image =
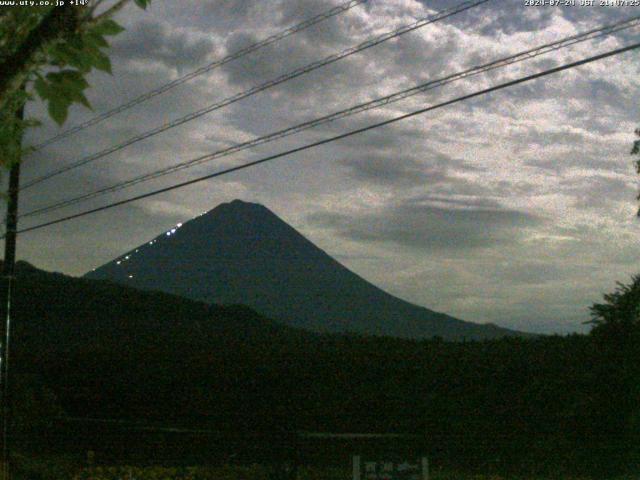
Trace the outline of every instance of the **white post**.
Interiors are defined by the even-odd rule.
[[[429,464],[428,457],[422,457],[421,461],[422,465],[422,480],[429,480]]]
[[[360,456],[354,454],[353,459],[353,480],[360,480]]]

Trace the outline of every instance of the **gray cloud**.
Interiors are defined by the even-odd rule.
[[[506,261],[496,264],[492,273],[495,277],[496,281],[500,281],[510,285],[546,285],[552,282],[565,282],[570,281],[577,276],[583,276],[589,274],[591,267],[584,265],[562,265],[545,262],[538,262],[525,259],[515,259],[512,261]]]
[[[117,38],[112,47],[112,52],[122,61],[158,62],[170,69],[176,69],[180,72],[187,68],[191,69],[204,63],[214,50],[214,43],[208,38],[190,36],[184,32],[173,30],[167,23],[144,19],[137,24],[130,35]]]
[[[298,37],[294,43],[286,40],[263,48],[253,55],[242,58],[225,66],[225,70],[231,83],[247,87],[260,84],[267,80],[271,80],[308,63],[313,57],[317,50],[307,43],[304,38]],[[253,32],[240,31],[232,34],[228,37],[225,45],[227,52],[236,52],[260,40]],[[292,86],[302,82],[295,81],[288,85],[282,85],[286,89],[292,89]],[[301,91],[299,85],[296,91]]]
[[[415,160],[407,158],[390,158],[385,155],[374,155],[363,157],[352,156],[344,159],[340,162],[348,168],[352,177],[360,181],[384,185],[422,185],[426,183],[438,183],[448,178],[445,169],[436,167],[428,167]]]
[[[322,27],[315,26],[304,31],[302,35],[307,41],[316,45],[324,45],[339,48],[339,45],[352,42],[351,36],[348,31],[353,28],[354,18],[347,19],[345,16],[336,16],[322,23]],[[282,26],[299,22],[303,18],[310,18],[329,10],[336,4],[327,0],[300,0],[296,2],[281,1],[280,6],[281,11],[279,24]],[[360,24],[361,27],[365,25]]]
[[[406,200],[377,212],[370,212],[359,214],[346,214],[334,212],[319,212],[311,215],[309,220],[320,225],[336,230],[340,234],[353,240],[383,242],[393,242],[415,248],[429,250],[468,249],[493,246],[513,240],[521,234],[520,229],[537,226],[541,219],[526,213],[502,208],[496,203],[486,199],[451,199],[425,196]]]
[[[265,204],[315,242],[364,277],[408,300],[470,320],[540,331],[580,330],[589,304],[638,271],[637,244],[640,226],[634,217],[637,178],[629,154],[638,113],[630,107],[640,93],[637,56],[629,54],[428,113],[238,173],[95,216],[21,236],[20,256],[46,268],[79,274],[163,231],[170,225],[236,197]],[[631,15],[616,8],[534,8],[517,1],[489,3],[366,51],[150,139],[21,194],[21,211],[117,182],[414,85]],[[72,125],[171,80],[183,73],[337,5],[338,0],[294,0],[174,2],[157,0],[148,10],[126,9],[118,19],[128,30],[115,39],[112,54],[114,76],[91,74],[89,96],[96,112],[74,106],[68,125]],[[34,155],[22,168],[25,180],[289,71],[453,4],[447,0],[391,0],[370,2],[190,82]],[[632,30],[604,39],[437,89],[377,110],[355,115],[307,132],[51,215],[21,221],[22,227],[163,186],[368,125],[510,79],[621,45],[636,33]],[[47,122],[27,135],[26,142],[37,142],[60,130]],[[46,110],[38,103],[30,105],[30,114],[46,119]]]
[[[588,208],[604,210],[613,202],[629,202],[633,200],[637,194],[637,187],[628,180],[623,178],[609,177],[602,175],[590,175],[586,177],[562,180],[563,190],[568,194],[574,196],[574,206],[579,209]]]

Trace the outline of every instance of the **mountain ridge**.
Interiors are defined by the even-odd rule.
[[[346,268],[263,205],[236,200],[218,205],[208,212],[175,227],[86,274],[89,279],[106,279],[144,290],[157,290],[208,303],[231,304],[244,304],[264,315],[292,326],[320,332],[349,332],[407,338],[426,338],[438,336],[451,340],[495,338],[502,336],[528,335],[489,324],[474,324],[411,303],[393,296]]]

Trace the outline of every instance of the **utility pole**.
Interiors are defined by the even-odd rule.
[[[9,411],[10,407],[9,394],[9,356],[12,310],[12,299],[15,282],[15,266],[17,231],[19,182],[21,158],[13,159],[10,167],[7,206],[3,275],[5,282],[4,300],[5,308],[5,319],[4,334],[0,339],[0,380],[1,394],[0,398],[1,406],[0,413],[2,417],[2,468],[3,480],[10,480],[9,463],[8,434],[9,428]],[[23,120],[24,106],[16,114],[18,120]],[[20,137],[17,141],[22,142]]]

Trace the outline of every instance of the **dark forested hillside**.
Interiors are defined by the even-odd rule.
[[[55,402],[67,416],[125,419],[152,424],[189,426],[225,432],[323,431],[344,432],[403,432],[424,435],[432,454],[441,461],[461,464],[492,460],[516,469],[601,471],[627,468],[638,451],[637,432],[638,404],[628,393],[636,380],[629,365],[637,365],[638,346],[626,345],[622,351],[600,336],[512,338],[479,342],[449,343],[438,339],[414,341],[382,337],[313,334],[277,324],[244,307],[216,307],[164,294],[139,291],[115,284],[43,272],[20,263],[16,294],[12,365],[15,377],[37,378],[42,387],[55,394]]]

